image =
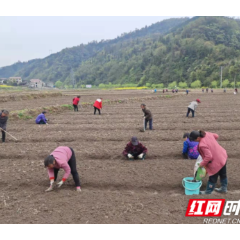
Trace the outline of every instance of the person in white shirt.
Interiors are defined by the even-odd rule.
[[[196,109],[198,105],[198,103],[201,103],[199,99],[196,99],[196,101],[192,101],[188,107],[188,111],[187,112],[186,117],[188,117],[190,112],[192,113],[192,117],[194,117],[194,114]]]

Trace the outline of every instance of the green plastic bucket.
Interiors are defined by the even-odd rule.
[[[202,186],[202,181],[192,182],[190,181],[194,180],[194,177],[185,177],[187,178],[183,178],[182,183],[182,184],[185,189],[185,194],[188,195],[199,195],[201,184]]]

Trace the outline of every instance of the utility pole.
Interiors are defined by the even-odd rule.
[[[221,67],[221,89],[222,87],[222,65]]]

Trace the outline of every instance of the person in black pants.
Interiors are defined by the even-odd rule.
[[[100,116],[101,114],[101,112],[99,108],[96,108],[94,105],[94,114],[95,116],[97,109],[99,113]]]
[[[57,178],[60,167],[61,168],[65,171],[64,175],[61,181],[57,184],[60,188],[67,179],[70,173],[72,174],[74,182],[75,182],[76,189],[79,193],[81,191],[80,182],[79,176],[76,167],[76,159],[74,151],[72,148],[65,146],[60,146],[54,150],[44,161],[44,165],[48,168],[48,173],[50,181],[50,186],[46,191],[48,192],[53,190],[53,185]]]
[[[7,131],[6,130],[7,123],[9,112],[6,110],[2,110],[0,114],[0,128],[1,128],[0,130],[2,134],[2,142],[5,142],[6,134],[3,130]]]
[[[79,186],[80,186],[80,181],[78,173],[76,167],[76,159],[74,150],[71,148],[70,148],[72,152],[72,155],[68,162],[68,166],[69,165],[71,169],[71,173],[73,177],[73,179],[75,183],[76,187]],[[58,173],[60,169],[54,168],[54,181],[58,180],[57,179]]]

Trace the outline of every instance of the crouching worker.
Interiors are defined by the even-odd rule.
[[[211,194],[214,189],[218,179],[218,176],[220,176],[221,187],[214,190],[221,193],[227,193],[227,184],[228,184],[226,167],[227,159],[227,153],[225,149],[218,144],[217,140],[219,137],[216,133],[205,132],[201,130],[199,131],[195,131],[191,132],[189,137],[190,141],[199,142],[198,149],[199,154],[202,156],[203,161],[200,163],[200,167],[205,167],[206,171],[209,176],[209,179],[207,184],[207,188],[205,191],[201,191],[200,194]]]
[[[187,133],[184,133],[183,137],[184,141],[182,155],[184,159],[197,159],[199,155],[198,148],[198,142],[191,142],[189,139],[189,135],[191,134]]]
[[[7,110],[2,110],[0,113],[0,128],[1,128],[0,130],[2,134],[2,142],[5,142],[6,133],[3,131],[6,131],[7,122],[9,113]]]
[[[48,173],[50,181],[50,187],[45,191],[52,191],[54,183],[57,179],[58,173],[60,168],[62,168],[65,172],[62,179],[58,184],[57,182],[58,188],[62,186],[65,181],[66,181],[70,174],[71,173],[73,177],[74,182],[75,182],[76,189],[79,193],[81,191],[80,182],[79,176],[76,167],[76,161],[75,154],[72,148],[70,148],[65,146],[61,146],[57,148],[44,160],[44,164],[48,169]]]
[[[42,113],[38,115],[35,122],[37,123],[35,124],[47,124],[47,120],[48,121],[45,116],[45,114],[48,112],[44,111]]]
[[[123,154],[127,159],[131,160],[136,159],[144,160],[147,152],[147,148],[140,143],[137,138],[138,137],[132,137],[130,142],[126,145],[124,152],[123,150]]]

